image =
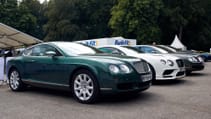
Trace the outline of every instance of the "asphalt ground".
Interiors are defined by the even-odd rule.
[[[203,71],[195,72],[193,74],[182,79],[166,81],[159,81],[154,84],[147,90],[141,93],[136,96],[118,95],[112,96],[106,96],[102,97],[98,103],[89,105],[85,104],[81,104],[75,101],[72,96],[69,92],[37,88],[30,88],[26,91],[17,93],[13,92],[6,86],[0,86],[0,119],[211,119],[211,62],[206,63],[206,67]]]

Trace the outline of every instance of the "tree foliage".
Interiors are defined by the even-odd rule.
[[[39,22],[41,21],[39,20],[44,18],[43,12],[44,11],[40,10],[42,6],[41,5],[38,0],[22,0],[22,2],[18,2],[17,0],[1,0],[0,3],[0,22],[1,22],[8,25],[13,27],[21,31],[31,35],[42,39],[44,37],[42,29],[42,25],[45,23]],[[40,13],[42,14],[39,14]]]
[[[19,15],[17,5],[17,0],[1,0],[0,3],[0,22],[1,22],[14,27],[18,27],[17,23],[16,22],[18,18],[19,20]]]
[[[112,14],[112,18],[110,19],[109,23],[113,31],[113,35],[118,36],[123,36],[127,38],[131,38],[138,39],[140,44],[141,43],[150,43],[157,39],[158,43],[160,39],[160,31],[157,20],[159,16],[161,8],[163,7],[162,1],[160,0],[118,0],[118,4],[113,7],[111,14]]]
[[[45,41],[56,40],[73,41],[83,39],[93,38],[107,36],[105,35],[109,34],[109,29],[107,25],[108,21],[110,18],[110,10],[113,5],[112,4],[114,0],[101,1],[97,0],[61,0],[63,1],[57,0],[51,0],[49,4],[49,10],[47,13],[48,18],[48,22],[45,27],[47,34]]]
[[[42,5],[38,0],[0,0],[0,22],[4,23],[24,32],[41,39],[45,38],[45,41],[52,41],[56,40],[65,41],[71,41],[104,37],[117,36],[121,36],[128,38],[137,39],[139,44],[142,43],[150,43],[155,42],[163,44],[170,44],[173,40],[175,35],[177,34],[182,42],[190,49],[203,50],[208,51],[211,46],[211,8],[210,10],[211,0],[50,0],[50,2],[45,1]]]
[[[46,10],[47,12],[48,4],[46,0],[42,5],[38,0],[22,0],[21,4],[20,2],[20,7],[25,7],[29,13],[31,15],[35,17],[36,18],[35,20],[35,24],[37,24],[33,27],[31,27],[32,31],[30,31],[32,35],[36,36],[38,38],[43,39],[45,35],[44,33],[43,26],[43,25],[47,23],[47,17],[45,15]],[[24,13],[21,14],[25,15]],[[28,24],[30,24],[29,22]]]
[[[174,38],[175,34],[179,35],[179,39],[186,45],[191,49],[191,48],[198,49],[203,48],[201,47],[196,48],[201,44],[201,46],[206,46],[207,38],[208,32],[210,32],[211,31],[206,28],[210,28],[210,26],[207,21],[206,10],[203,6],[201,0],[179,0],[175,1],[169,0],[163,0],[164,2],[164,7],[161,13],[161,16],[159,20],[160,27],[162,31],[162,43],[166,44],[170,44]],[[206,3],[210,3],[207,0]]]

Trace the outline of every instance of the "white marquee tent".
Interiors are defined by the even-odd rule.
[[[171,44],[171,46],[176,48],[179,49],[183,50],[187,50],[186,46],[182,44],[182,43],[179,39],[177,35],[176,34],[174,40]]]
[[[6,25],[2,23],[0,23],[0,49],[17,48],[24,46],[28,46],[34,44],[42,42],[42,41],[34,37],[24,33],[11,27]]]
[[[0,23],[0,49],[21,48],[19,47],[27,46],[35,44],[42,42],[42,41],[34,37],[24,33],[11,27],[6,25],[2,23]],[[9,58],[6,59],[2,57],[0,57],[0,81],[4,79],[4,70],[6,69],[4,69],[6,62]]]

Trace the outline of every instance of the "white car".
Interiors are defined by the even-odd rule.
[[[185,69],[183,60],[175,56],[170,55],[158,54],[151,54],[141,53],[134,48],[129,46],[124,46],[111,45],[107,46],[102,46],[97,48],[102,51],[102,52],[114,54],[130,56],[135,57],[141,58],[148,62],[151,69],[152,70],[153,80],[161,80],[174,79],[181,78],[185,77]]]
[[[184,53],[179,52],[175,52],[173,48],[167,46],[161,45],[137,45],[133,47],[138,48],[136,49],[140,51],[140,52],[149,53],[164,54],[168,54],[179,57],[180,58],[184,61],[186,72],[186,74],[190,74],[193,71],[198,71],[203,70],[205,66],[204,67],[204,62],[202,58],[198,55],[197,54],[193,54],[182,52]]]

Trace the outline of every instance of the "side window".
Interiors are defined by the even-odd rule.
[[[107,50],[107,53],[121,55],[125,55],[123,52],[115,48],[110,47],[106,47],[105,46],[104,51]]]
[[[46,53],[50,51],[51,51],[55,52],[57,56],[58,56],[62,55],[57,51],[57,49],[51,46],[47,45],[43,45],[43,52],[44,56],[48,56],[47,55]]]
[[[154,48],[147,47],[143,46],[145,47],[141,47],[141,50],[146,53],[156,53],[156,50],[152,49]]]
[[[24,55],[29,56],[47,56],[47,54],[45,54],[49,51],[52,51],[56,53],[56,56],[61,56],[61,53],[55,48],[51,46],[45,44],[43,45],[36,46],[32,48],[25,51],[24,50]]]
[[[124,53],[119,50],[115,48],[111,48],[112,50],[112,54],[122,55],[126,55]]]
[[[37,46],[33,48],[32,51],[31,56],[43,56],[42,48],[39,46]]]
[[[57,53],[56,54],[56,56],[61,56],[61,53],[55,48],[49,45],[48,45],[44,44],[46,45],[41,45],[40,50],[41,48],[40,56],[48,56],[46,53],[50,51]]]
[[[104,48],[99,48],[99,50],[105,53],[110,53],[111,55],[112,51],[112,50],[108,48],[102,47]]]
[[[27,56],[31,56],[32,52],[32,49],[34,48],[28,48],[30,49],[26,49],[23,53],[23,55]]]
[[[143,47],[137,47],[139,51],[140,51],[144,53],[146,53],[146,52]]]

